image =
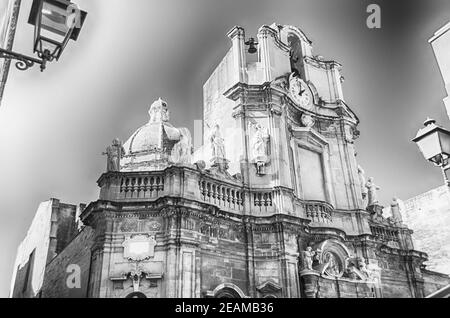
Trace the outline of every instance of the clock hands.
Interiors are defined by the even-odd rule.
[[[306,90],[307,89],[302,89],[304,90],[300,89],[299,96],[301,96],[302,97]]]

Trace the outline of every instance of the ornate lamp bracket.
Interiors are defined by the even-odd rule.
[[[17,62],[15,64],[17,69],[23,71],[27,70],[32,67],[36,64],[40,64],[40,68],[42,73],[45,69],[47,60],[46,56],[43,56],[42,60],[34,58],[24,55],[10,51],[6,50],[0,48],[0,58],[5,59],[12,60],[16,60]]]

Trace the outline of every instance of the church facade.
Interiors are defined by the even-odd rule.
[[[358,136],[358,118],[345,101],[342,88],[341,64],[313,54],[312,43],[302,31],[292,25],[263,25],[258,31],[257,38],[246,41],[245,30],[236,26],[227,34],[232,46],[204,86],[204,121],[203,146],[193,152],[190,130],[171,126],[168,104],[160,98],[150,106],[148,122],[136,130],[124,144],[117,140],[106,149],[107,171],[98,179],[99,199],[71,215],[76,219],[72,224],[78,228],[70,241],[66,237],[57,252],[40,260],[42,275],[32,286],[24,285],[23,275],[13,277],[11,297],[184,297],[271,298],[424,297],[449,284],[450,277],[425,269],[427,254],[414,249],[410,230],[404,225],[396,200],[391,205],[392,216],[386,220],[377,198],[378,187],[372,178],[367,178],[356,160],[355,141]],[[27,253],[19,253],[16,264],[19,274],[24,265],[37,267]],[[59,238],[50,230],[46,234],[56,246]],[[75,272],[79,274],[80,284],[69,284]],[[58,225],[58,210],[48,219]]]

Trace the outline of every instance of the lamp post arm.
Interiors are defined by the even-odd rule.
[[[40,66],[41,71],[44,71],[46,67],[46,63],[47,61],[45,58],[41,60],[18,53],[0,48],[0,58],[8,59],[13,60],[17,60],[16,64],[16,68],[23,71],[28,69],[34,66],[34,64],[39,64]]]

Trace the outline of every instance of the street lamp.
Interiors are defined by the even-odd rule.
[[[36,64],[40,64],[41,71],[45,70],[47,62],[59,59],[69,40],[76,41],[87,14],[85,11],[80,10],[76,4],[72,3],[68,0],[33,0],[32,6],[29,18],[28,23],[35,26],[33,51],[38,55],[39,59],[27,56],[14,52],[0,49],[0,58],[12,59],[17,60],[16,67],[20,70],[26,70]]]
[[[428,118],[424,123],[425,127],[419,130],[416,136],[412,141],[416,143],[425,159],[431,162],[435,165],[441,168],[443,173],[445,182],[448,184],[448,180],[444,170],[449,169],[450,147],[450,132],[442,127],[436,125],[436,121]]]

